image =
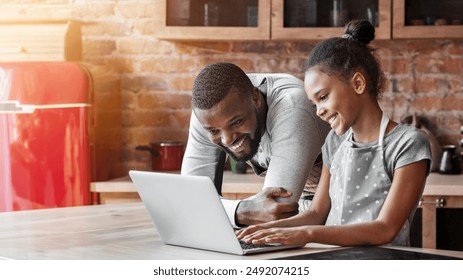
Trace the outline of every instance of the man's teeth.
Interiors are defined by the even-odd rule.
[[[241,147],[242,143],[243,144],[246,137],[244,137],[240,142],[230,147],[231,149],[235,150]]]

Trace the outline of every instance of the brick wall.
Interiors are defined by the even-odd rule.
[[[113,166],[99,178],[125,175],[129,169],[150,169],[150,154],[134,150],[137,145],[160,140],[177,140],[186,141],[188,133],[188,123],[190,111],[190,91],[194,77],[206,64],[218,61],[229,61],[239,65],[247,72],[287,72],[303,78],[302,67],[308,54],[316,42],[180,42],[159,41],[153,35],[155,30],[153,1],[81,0],[0,0],[0,16],[3,20],[14,19],[37,19],[70,18],[82,21],[83,49],[83,61],[90,65],[98,88],[95,104],[103,109],[102,114],[120,123],[120,134],[100,128],[100,133],[121,142],[120,162],[114,162],[111,157],[96,163],[101,167]],[[390,84],[380,104],[391,118],[398,121],[404,113],[416,112],[429,120],[431,129],[437,136],[441,144],[456,144],[459,138],[459,128],[463,123],[463,40],[394,40],[375,43]]]

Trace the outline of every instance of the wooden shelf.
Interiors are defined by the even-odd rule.
[[[421,25],[417,26],[407,25],[406,20],[406,4],[407,0],[393,0],[392,23],[392,37],[395,39],[407,39],[438,38],[456,38],[461,39],[463,36],[463,25]],[[432,5],[440,5],[435,3]],[[463,14],[461,19],[463,22]]]
[[[272,15],[271,40],[320,40],[335,37],[340,37],[344,32],[344,27],[284,27],[284,0],[272,0]],[[391,0],[378,0],[378,17],[379,23],[376,29],[376,39],[382,40],[387,39],[391,39]]]
[[[167,40],[193,41],[197,40],[204,41],[252,41],[283,40],[287,41],[310,40],[320,40],[343,35],[344,27],[285,27],[284,21],[285,17],[284,6],[285,0],[258,0],[258,23],[256,27],[244,26],[233,27],[229,26],[190,26],[186,23],[180,26],[168,25],[167,0],[155,0],[156,4],[156,27],[155,36],[160,39]],[[463,38],[463,25],[429,26],[431,25],[411,26],[406,24],[405,16],[407,0],[378,0],[378,11],[376,33],[376,40],[422,38]],[[329,4],[317,2],[317,5],[322,5],[325,10]],[[204,5],[204,1],[199,1],[194,4]],[[170,0],[182,3],[187,3],[183,0]],[[190,3],[188,9],[195,6]],[[327,16],[322,18],[325,22]],[[235,17],[244,15],[239,14]]]
[[[212,26],[167,26],[167,7],[166,0],[155,0],[156,4],[155,14],[160,16],[156,16],[156,25],[155,36],[160,39],[169,40],[192,41],[190,40],[213,41],[220,41],[224,40],[228,41],[235,40],[253,41],[258,40],[268,40],[270,37],[270,1],[266,0],[258,0],[258,23],[256,27],[247,26],[245,27]]]

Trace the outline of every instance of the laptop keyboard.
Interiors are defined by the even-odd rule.
[[[266,244],[248,244],[243,241],[240,240],[240,244],[243,250],[244,249],[246,250],[260,248],[270,247],[274,247],[276,245]]]

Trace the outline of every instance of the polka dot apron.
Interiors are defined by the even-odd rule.
[[[340,225],[360,223],[374,220],[377,218],[391,186],[391,180],[386,170],[386,166],[384,160],[384,151],[383,140],[389,119],[383,114],[379,134],[378,143],[372,146],[362,147],[355,147],[352,141],[352,130],[349,130],[347,139],[342,142],[334,156],[330,170],[331,176],[329,193],[331,200],[331,209],[325,225]],[[408,245],[408,220],[402,229],[392,244],[401,245]]]

